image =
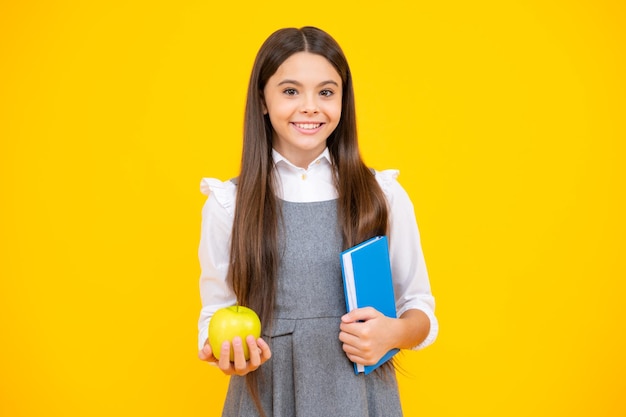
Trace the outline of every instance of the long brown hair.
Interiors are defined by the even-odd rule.
[[[237,188],[237,196],[232,236],[229,275],[239,304],[248,306],[258,313],[264,326],[271,327],[275,302],[277,272],[279,263],[278,244],[278,227],[280,220],[280,206],[276,196],[273,176],[272,141],[272,127],[268,115],[264,114],[263,90],[268,80],[285,60],[297,52],[307,52],[323,56],[332,64],[342,79],[342,113],[337,128],[327,139],[327,146],[331,156],[338,193],[338,217],[342,228],[343,246],[347,248],[376,235],[385,234],[387,230],[388,214],[385,197],[374,177],[362,160],[358,147],[354,95],[351,72],[343,51],[331,36],[316,27],[283,28],[273,33],[262,45],[255,60],[249,83],[245,113],[243,149]],[[256,404],[260,408],[255,372],[248,374],[247,382]]]

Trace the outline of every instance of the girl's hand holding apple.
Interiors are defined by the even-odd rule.
[[[246,338],[246,342],[249,353],[249,360],[245,359],[242,340],[239,336],[235,337],[232,343],[232,350],[234,357],[234,362],[230,362],[231,342],[226,341],[222,344],[219,355],[221,359],[218,359],[214,356],[208,339],[203,348],[198,355],[201,360],[216,364],[226,375],[238,375],[242,376],[257,369],[261,365],[271,358],[271,351],[268,344],[261,338],[256,339],[251,334]]]
[[[217,364],[224,373],[230,375],[244,375],[255,370],[262,364],[271,358],[271,352],[269,346],[260,336],[261,328],[260,320],[255,312],[247,307],[239,306],[232,306],[217,310],[209,322],[209,337],[199,355],[200,359],[208,362]]]

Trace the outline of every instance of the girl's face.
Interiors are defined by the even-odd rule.
[[[325,149],[327,139],[337,126],[341,117],[342,103],[342,84],[341,77],[327,59],[322,56],[306,52],[300,52],[291,56],[281,64],[277,70],[269,79],[264,89],[264,108],[270,119],[273,129],[273,148],[295,165],[305,168]]]

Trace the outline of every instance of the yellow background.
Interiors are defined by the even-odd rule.
[[[0,14],[0,416],[218,416],[228,379],[196,359],[196,321],[199,309],[197,247],[203,198],[198,189],[201,176],[228,178],[237,174],[245,90],[254,55],[263,40],[278,27],[312,24],[329,31],[344,48],[354,73],[361,144],[366,163],[378,169],[396,168],[415,205],[441,326],[438,342],[424,351],[402,354],[401,392],[406,416],[626,416],[625,267],[626,14],[623,1],[428,1],[342,2],[84,1],[1,1]]]

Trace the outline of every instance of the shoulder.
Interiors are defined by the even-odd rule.
[[[390,205],[394,206],[395,203],[406,204],[411,204],[410,199],[406,191],[398,181],[397,179],[400,173],[398,169],[389,169],[385,170],[373,170],[376,179]]]
[[[395,169],[379,170],[371,169],[374,174],[377,182],[387,197],[391,196],[398,187],[401,188],[400,184],[398,183],[397,178],[399,175],[399,170]]]
[[[208,201],[213,201],[222,207],[232,216],[234,215],[236,196],[236,190],[237,190],[235,182],[231,180],[223,181],[213,178],[203,178],[200,183],[200,189],[203,194],[210,197]]]

